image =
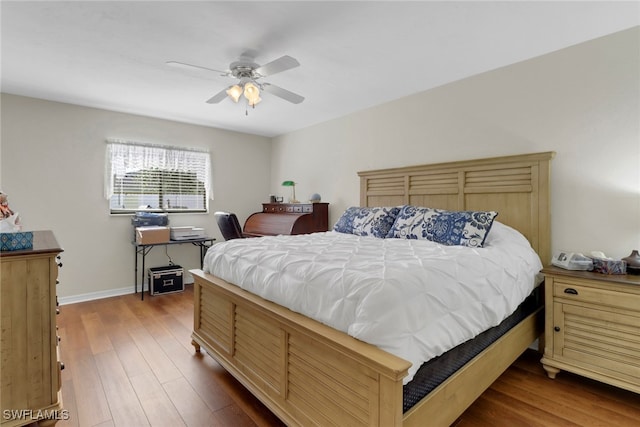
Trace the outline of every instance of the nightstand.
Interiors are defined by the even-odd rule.
[[[640,276],[624,275],[610,275],[581,271],[573,271],[552,267],[548,267],[542,270],[545,276],[545,342],[544,355],[541,361],[550,378],[554,378],[560,370],[565,370],[632,391],[640,394]]]

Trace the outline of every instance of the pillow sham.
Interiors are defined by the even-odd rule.
[[[401,207],[349,207],[343,214],[334,226],[334,231],[362,236],[371,236],[381,238],[386,237],[395,221],[396,217],[400,211]]]
[[[494,211],[452,211],[407,205],[402,208],[398,214],[394,223],[386,237],[414,239],[424,239],[446,245],[458,245],[470,247],[483,247],[485,240],[498,213]]]

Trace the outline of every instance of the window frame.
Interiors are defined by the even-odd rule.
[[[209,213],[209,200],[213,199],[210,151],[201,149],[112,139],[107,139],[105,158],[105,180],[104,195],[108,202],[110,215],[130,215],[136,212],[191,213]],[[124,197],[135,198],[138,193],[137,203],[146,202],[143,198],[158,197],[157,206],[149,202],[145,208],[141,205],[123,208],[114,207],[113,197],[117,195]],[[174,190],[171,194],[182,203],[195,196],[195,203],[181,208],[171,207],[169,199],[165,204],[168,188]],[[124,186],[128,175],[130,193],[124,192]],[[141,191],[146,187],[152,189],[148,194]],[[177,193],[174,189],[181,189]]]

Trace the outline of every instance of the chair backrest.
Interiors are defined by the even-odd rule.
[[[242,230],[236,215],[234,213],[222,212],[215,212],[214,215],[219,228],[225,240],[229,240],[239,238],[243,238]]]

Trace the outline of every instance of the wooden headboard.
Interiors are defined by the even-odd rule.
[[[492,210],[498,212],[497,220],[518,230],[526,237],[545,265],[551,261],[550,198],[550,163],[556,152],[539,153],[395,168],[358,172],[361,181],[360,206],[393,206],[406,204],[451,210]]]

